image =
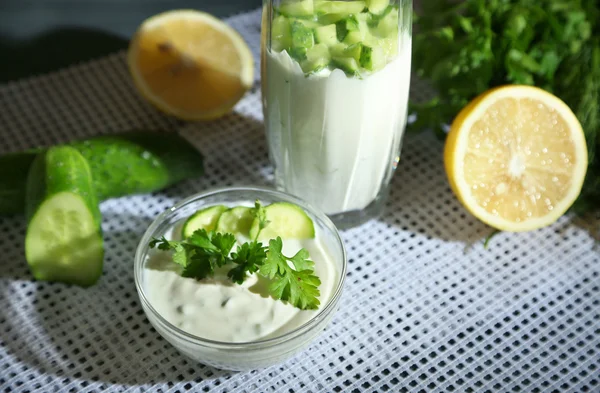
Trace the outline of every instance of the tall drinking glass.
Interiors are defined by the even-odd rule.
[[[356,225],[380,214],[386,198],[391,177],[399,161],[401,143],[406,123],[411,63],[411,46],[412,0],[327,1],[323,0],[264,0],[263,9],[261,70],[263,106],[270,158],[274,166],[276,186],[307,201],[325,212],[342,228]]]

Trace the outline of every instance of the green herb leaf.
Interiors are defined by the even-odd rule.
[[[320,294],[319,288],[320,280],[314,273],[313,269],[314,263],[308,259],[308,252],[302,248],[294,257],[290,258],[282,254],[282,250],[283,244],[281,238],[278,237],[269,241],[269,251],[266,259],[260,270],[260,274],[274,281],[269,285],[269,290],[274,298],[287,301],[294,306],[303,309],[317,309],[320,303],[318,298]],[[289,265],[288,261],[294,265],[294,269]],[[303,270],[295,270],[299,268]]]
[[[237,248],[237,251],[231,255],[232,262],[238,265],[230,270],[228,273],[228,277],[232,279],[234,282],[239,284],[243,283],[248,273],[255,273],[264,262],[267,256],[265,247],[260,243],[254,241],[245,243]]]

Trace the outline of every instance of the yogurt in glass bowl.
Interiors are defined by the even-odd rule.
[[[329,323],[338,306],[346,276],[347,260],[343,243],[336,228],[326,215],[299,199],[279,191],[263,188],[240,187],[215,190],[191,196],[158,216],[143,235],[136,252],[134,266],[134,277],[140,301],[148,319],[160,335],[186,356],[198,362],[218,368],[239,371],[261,368],[282,362],[306,347]],[[269,280],[255,273],[249,273],[242,284],[234,283],[227,275],[231,265],[215,269],[213,276],[200,280],[190,277],[183,277],[181,267],[173,262],[173,252],[148,247],[152,239],[164,237],[169,240],[181,240],[185,223],[197,212],[213,207],[222,211],[242,206],[251,208],[257,199],[265,207],[275,204],[295,206],[305,213],[314,228],[314,238],[284,237],[282,253],[290,257],[303,248],[307,250],[314,265],[314,273],[321,280],[318,309],[303,310],[285,301],[275,299],[269,292]],[[248,239],[239,234],[236,240],[239,245]],[[270,239],[262,237],[259,241],[267,245]]]

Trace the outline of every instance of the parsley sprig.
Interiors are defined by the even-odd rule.
[[[270,239],[268,247],[258,240],[260,233],[269,223],[266,217],[266,211],[257,200],[252,212],[258,221],[259,230],[254,239],[237,246],[236,250],[231,252],[237,240],[232,233],[222,233],[200,229],[182,241],[171,241],[164,238],[153,238],[149,244],[150,248],[157,248],[164,251],[173,251],[173,262],[183,267],[182,276],[194,278],[199,280],[213,276],[216,268],[231,264],[236,265],[228,271],[227,276],[235,283],[242,284],[249,274],[257,274],[271,281],[268,288],[270,293],[273,298],[287,301],[294,306],[301,309],[317,309],[320,303],[318,298],[320,294],[319,288],[321,281],[314,273],[314,263],[310,258],[308,251],[303,248],[290,258],[282,253],[283,243],[282,238]]]

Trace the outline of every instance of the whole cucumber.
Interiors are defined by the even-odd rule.
[[[68,144],[78,150],[88,162],[91,170],[96,194],[99,201],[114,197],[143,193],[154,192],[186,179],[203,175],[203,155],[182,137],[173,132],[149,131],[134,131],[121,134],[97,137]],[[23,213],[27,171],[40,149],[19,153],[11,154],[0,157],[0,215]]]
[[[95,283],[101,275],[104,255],[100,211],[93,187],[92,176],[88,163],[79,151],[70,146],[58,146],[38,154],[31,166],[27,178],[25,210],[28,222],[25,244],[26,259],[33,275],[37,280],[57,281],[84,286],[89,286]]]

